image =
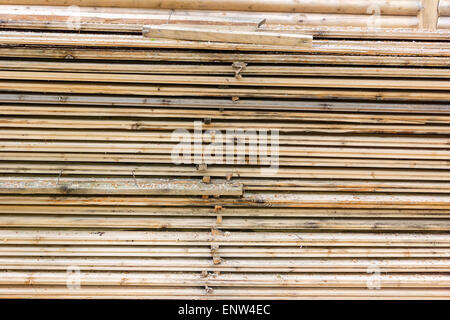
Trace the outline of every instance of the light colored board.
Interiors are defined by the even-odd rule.
[[[238,51],[277,51],[310,53],[333,54],[387,55],[402,56],[433,56],[448,57],[450,53],[448,53],[449,44],[445,41],[437,42],[415,42],[414,44],[400,41],[367,41],[345,40],[338,41],[332,40],[314,40],[314,44],[312,48],[301,46],[287,46],[248,44],[237,44],[229,43],[155,39],[151,41],[141,36],[129,35],[118,35],[114,36],[102,34],[92,34],[74,33],[69,37],[64,33],[25,32],[5,31],[0,31],[0,44],[21,45],[48,45],[71,46],[106,47],[130,47],[134,48],[183,49],[192,49]]]
[[[427,248],[357,248],[353,247],[337,248],[329,247],[323,248],[319,247],[315,248],[285,247],[253,247],[249,246],[233,247],[221,247],[217,250],[221,257],[226,258],[288,258],[292,257],[319,258],[325,257],[330,258],[345,258],[343,257],[367,258],[371,257],[376,258],[386,257],[395,258],[431,258],[429,257],[441,258],[448,257],[449,252],[449,248],[437,248],[433,249]],[[181,257],[188,258],[198,257],[211,258],[211,249],[207,246],[191,246],[187,247],[165,246],[95,246],[91,245],[87,246],[78,246],[74,245],[66,246],[46,246],[30,245],[26,246],[12,245],[0,245],[0,256],[42,256],[65,257],[72,256],[95,257],[172,257],[177,258]]]
[[[134,154],[117,154],[111,153],[107,154],[89,153],[67,153],[53,152],[49,153],[35,152],[31,153],[27,152],[0,152],[1,161],[32,162],[44,161],[48,163],[55,162],[79,162],[102,163],[107,167],[112,163],[116,163],[120,172],[128,167],[118,165],[121,163],[134,163],[141,170],[146,168],[139,165],[143,163],[149,164],[172,164],[173,161],[170,155],[156,155],[148,154],[144,155]],[[369,168],[424,169],[449,169],[450,164],[446,161],[432,160],[409,160],[367,159],[345,158],[330,158],[332,159],[313,157],[279,157],[279,166],[322,167]],[[303,186],[307,186],[312,188],[319,187],[342,188],[342,190],[355,188],[363,190],[367,188],[372,191],[378,191],[387,188],[397,188],[402,189],[415,188],[413,184],[397,184],[389,181],[389,185],[384,185],[379,182],[366,185],[362,182],[356,183],[349,181],[336,181],[336,183],[330,182],[322,184],[318,183],[316,184],[304,182]],[[440,192],[446,192],[446,185],[431,184],[435,188],[440,190]],[[271,187],[277,187],[288,186],[289,183],[280,181],[279,183],[271,184]],[[429,188],[430,185],[421,181],[419,186],[416,190]],[[301,187],[297,181],[292,181],[291,186]],[[241,164],[235,164],[237,168],[248,165],[248,162]],[[214,159],[210,157],[204,157],[205,162],[209,162]],[[253,181],[253,188],[259,185],[258,181]],[[128,166],[129,170],[134,171],[133,166]],[[408,180],[407,176],[401,180]],[[236,177],[232,179],[235,181]]]
[[[245,286],[245,292],[240,288],[215,288],[211,290],[196,288],[181,288],[171,289],[163,288],[109,287],[105,293],[105,287],[97,286],[89,287],[74,291],[69,289],[65,286],[36,286],[32,287],[12,286],[8,288],[0,287],[0,297],[11,298],[21,298],[86,299],[135,299],[186,299],[219,300],[247,299],[252,300],[271,300],[275,299],[284,300],[292,299],[305,300],[317,299],[322,300],[365,300],[369,299],[380,300],[388,300],[449,299],[448,289],[382,289],[378,290],[347,288],[343,289],[315,288],[311,289],[297,288],[269,288],[251,289]]]
[[[413,29],[418,27],[419,21],[417,16],[380,15],[374,20],[373,14],[311,13],[295,13],[224,11],[192,10],[138,9],[125,9],[89,7],[80,8],[79,12],[68,12],[67,7],[17,6],[2,5],[1,7],[4,17],[1,27],[9,28],[66,30],[82,30],[112,32],[141,32],[143,25],[151,25],[165,24],[231,27],[245,27],[250,26],[255,27],[264,18],[265,22],[261,29],[268,30],[279,27],[285,30],[293,27],[314,26],[320,26],[323,31],[330,27],[358,27],[364,30],[347,30],[347,33],[354,36],[358,33],[368,32],[370,37],[374,36],[374,29],[388,37],[390,32],[385,32],[387,28],[392,28],[390,38],[412,37],[418,38],[427,37],[426,33],[420,32],[416,35],[412,35]],[[433,33],[434,37],[439,37],[439,33]],[[66,23],[70,20],[74,23]]]
[[[95,206],[85,206],[69,205],[47,206],[43,205],[39,206],[15,204],[13,205],[0,205],[0,213],[5,214],[16,213],[14,214],[39,215],[90,215],[113,216],[117,215],[122,216],[166,216],[168,217],[179,216],[189,217],[194,216],[202,216],[215,217],[218,213],[224,217],[300,217],[309,218],[313,217],[342,218],[403,218],[407,219],[422,218],[435,218],[446,219],[450,214],[450,210],[442,209],[428,209],[424,210],[416,209],[389,209],[371,208],[369,209],[339,208],[246,208],[232,207],[222,208],[219,213],[214,211],[215,208],[189,207],[162,207],[158,206],[146,207],[141,207]]]
[[[149,38],[160,38],[180,40],[209,41],[232,43],[238,43],[261,44],[287,46],[305,46],[310,47],[312,44],[312,36],[308,35],[279,33],[263,31],[259,31],[225,30],[216,28],[194,27],[184,27],[173,25],[159,25],[155,26],[149,25],[143,26],[143,36]]]
[[[348,299],[425,298],[448,299],[450,190],[449,183],[448,98],[449,33],[443,28],[435,31],[437,11],[417,0],[374,3],[380,7],[355,4],[299,0],[314,13],[238,11],[248,2],[220,2],[236,4],[232,11],[203,11],[125,8],[80,8],[80,25],[70,25],[73,15],[63,7],[3,6],[0,39],[0,116],[0,270],[0,298],[145,298],[256,299],[344,298]],[[228,165],[173,165],[170,153],[172,149],[171,132],[179,127],[193,131],[193,120],[203,121],[203,129],[280,129],[279,170],[263,176],[261,168],[247,163]],[[143,25],[212,28],[235,34],[250,30],[265,17],[259,31],[290,35],[301,34],[315,36],[312,47],[244,44],[143,38],[140,34]],[[86,278],[80,290],[67,292],[67,267],[79,265]],[[383,282],[381,290],[367,290],[373,268],[380,270]],[[376,19],[377,9],[392,10]],[[279,0],[276,4],[281,8],[292,1]],[[416,8],[414,13],[406,14],[411,4]],[[238,133],[227,140],[244,137]],[[245,67],[235,76],[239,64]],[[379,27],[366,24],[375,20]]]
[[[216,217],[188,217],[161,217],[117,216],[113,217],[95,216],[66,216],[62,215],[54,216],[38,215],[26,216],[13,214],[7,215],[3,213],[0,217],[0,227],[7,228],[16,227],[51,228],[82,228],[95,230],[100,228],[105,229],[123,229],[123,228],[164,230],[173,229],[209,229],[214,228],[220,230],[255,230],[259,231],[270,230],[312,230],[366,231],[370,230],[385,231],[450,231],[450,222],[446,219],[343,219],[335,218],[331,219],[285,218],[252,218],[248,217],[244,218],[224,217],[221,223],[216,223]]]
[[[339,247],[343,246],[362,247],[425,247],[429,248],[438,247],[450,247],[450,234],[416,233],[359,233],[346,232],[336,233],[298,232],[294,233],[286,232],[241,232],[237,231],[215,232],[180,232],[168,231],[164,232],[146,231],[112,231],[102,230],[98,231],[50,230],[43,230],[17,229],[11,228],[0,230],[0,237],[3,245],[10,244],[36,244],[105,245],[130,245],[134,246],[147,245],[209,245],[213,243],[222,246],[232,246],[249,245],[257,247],[264,246],[301,246],[311,247],[324,246]],[[176,238],[177,242],[172,241]]]
[[[438,20],[438,25],[437,27],[441,29],[450,29],[450,17],[439,17]]]
[[[31,268],[35,270],[61,270],[66,271],[69,266],[78,266],[81,270],[92,271],[175,271],[193,272],[198,271],[243,272],[294,272],[327,273],[334,272],[365,273],[372,268],[377,268],[380,272],[397,273],[424,272],[444,272],[448,269],[450,262],[448,258],[439,259],[435,258],[419,259],[383,259],[371,258],[349,259],[345,258],[335,259],[323,258],[319,259],[309,258],[282,258],[272,259],[262,264],[260,259],[241,258],[237,259],[222,259],[220,264],[214,264],[212,259],[192,259],[180,258],[176,259],[152,258],[120,258],[62,257],[0,257],[0,270],[26,270]]]
[[[447,148],[450,143],[450,139],[446,138],[424,137],[419,136],[395,137],[382,137],[374,135],[355,136],[339,135],[335,135],[331,136],[315,134],[306,135],[302,134],[285,134],[283,133],[279,135],[279,145],[312,145],[317,146],[321,145],[334,146],[368,146],[387,147],[426,148]],[[171,133],[164,131],[137,131],[123,132],[111,130],[83,130],[83,132],[76,130],[58,130],[50,129],[46,130],[36,129],[8,129],[4,128],[2,131],[2,139],[27,140],[70,140],[94,141],[153,142],[168,143],[173,142],[171,138]],[[256,138],[258,135],[254,133],[247,136],[238,132],[234,132],[222,138],[224,142],[231,142],[236,138],[241,139]],[[208,138],[194,136],[191,141],[198,142],[209,142]]]
[[[421,10],[419,14],[420,21],[419,23],[419,27],[426,30],[435,31],[437,28],[439,13],[439,4],[440,0],[421,0],[422,5],[421,6]]]
[[[184,64],[180,63],[176,64],[148,63],[106,63],[74,61],[55,62],[41,61],[0,60],[0,69],[8,71],[43,71],[103,73],[150,74],[163,74],[174,75],[179,74],[194,75],[198,74],[209,75],[235,75],[236,70],[232,64],[225,65],[221,64],[213,64],[215,65],[188,63]],[[256,65],[249,64],[239,73],[243,76],[250,75],[266,75],[279,76],[283,75],[294,76],[326,76],[349,77],[398,77],[402,76],[408,78],[450,78],[447,68],[419,68],[405,67],[401,68],[389,67],[348,67],[300,66]]]
[[[125,74],[79,73],[28,72],[26,71],[0,71],[0,79],[67,81],[94,82],[107,82],[151,84],[182,84],[205,85],[248,86],[292,87],[299,88],[309,87],[318,88],[354,88],[377,89],[409,89],[432,90],[450,90],[450,81],[442,80],[415,80],[391,79],[387,80],[379,79],[368,79],[364,78],[358,79],[315,77],[306,77],[286,78],[278,77],[274,78],[264,77],[244,77],[240,78],[230,77],[207,76],[159,75]]]

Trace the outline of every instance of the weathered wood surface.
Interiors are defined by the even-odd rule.
[[[168,195],[219,195],[238,196],[242,195],[242,185],[240,184],[223,181],[219,183],[202,183],[201,181],[192,179],[188,180],[174,179],[118,179],[114,180],[110,179],[90,178],[61,178],[57,179],[41,178],[6,178],[0,177],[0,194],[10,193],[37,194],[119,194],[128,194],[132,195],[136,194],[153,195],[163,194]]]
[[[397,14],[404,15],[415,15],[419,13],[420,9],[420,0],[395,0],[391,1],[383,0],[363,0],[356,3],[351,0],[343,0],[332,2],[325,0],[277,0],[273,1],[255,0],[197,0],[193,1],[187,0],[117,0],[104,2],[93,0],[1,0],[0,4],[17,5],[15,4],[38,5],[67,6],[76,5],[83,7],[91,7],[95,6],[106,7],[135,8],[181,9],[197,10],[250,11],[289,12],[350,13],[355,13],[368,14],[367,9],[375,3],[379,8],[381,14],[393,15]]]
[[[0,297],[16,298],[293,299],[450,299],[450,241],[450,87],[448,67],[450,63],[448,1],[378,1],[380,18],[367,1],[287,1],[163,1],[167,9],[153,9],[160,1],[132,2],[136,8],[81,7],[80,12],[68,12],[66,7],[43,6],[21,6],[21,1],[0,0],[0,173]],[[179,128],[192,136],[191,142],[206,146],[216,140],[206,130],[237,130],[222,140],[231,143],[257,138],[258,130],[279,130],[278,169],[263,175],[260,168],[271,164],[268,158],[250,164],[250,158],[241,156],[251,148],[223,150],[234,162],[221,162],[209,154],[199,161],[191,154],[190,163],[177,165],[172,158],[172,132]],[[147,23],[153,27],[212,28],[229,33],[256,30],[284,35],[303,34],[315,37],[311,47],[268,44],[213,42],[145,38],[140,34]],[[74,265],[81,270],[81,289],[68,290],[66,274]],[[380,290],[370,290],[373,271],[380,273]],[[130,5],[128,0],[118,0],[107,4],[120,7]],[[203,136],[193,135],[201,124]],[[88,0],[80,0],[75,4],[90,5]]]
[[[443,16],[450,16],[450,1],[448,0],[440,0],[439,3],[439,14]]]

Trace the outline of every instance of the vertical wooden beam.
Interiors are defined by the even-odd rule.
[[[437,28],[438,19],[439,15],[438,10],[439,12],[439,0],[421,0],[422,2],[421,10],[419,14],[419,25],[420,29],[431,31],[435,31]]]

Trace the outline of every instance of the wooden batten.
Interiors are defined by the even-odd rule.
[[[422,7],[419,16],[420,22],[419,24],[420,28],[431,31],[435,31],[436,30],[438,25],[439,11],[439,4],[440,0],[422,0]]]

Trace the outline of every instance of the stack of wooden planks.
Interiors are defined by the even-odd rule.
[[[450,0],[421,0],[361,1],[289,0],[103,1],[85,0],[0,0],[0,253],[0,298],[303,299],[450,299],[450,31]],[[235,149],[224,151],[233,159],[244,158],[231,164],[207,157],[200,163],[175,163],[173,133],[180,130],[193,136],[192,142],[207,145],[214,140],[206,131],[235,131],[224,139],[235,144],[261,131],[278,132],[278,169],[261,174],[266,162],[252,163]],[[146,30],[160,30],[168,26],[176,31],[213,28],[232,35],[236,42],[169,39],[145,36]],[[279,42],[264,44],[238,40],[246,31],[303,37],[302,44]],[[200,125],[200,139],[194,135]]]

